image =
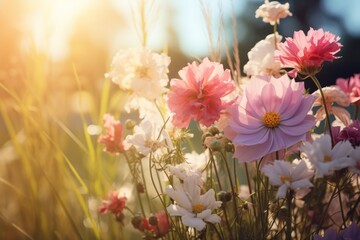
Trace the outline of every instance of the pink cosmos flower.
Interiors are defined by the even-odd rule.
[[[349,78],[349,79],[338,78],[336,81],[337,86],[344,92],[345,92],[350,99],[351,104],[352,103],[354,103],[359,106],[360,106],[360,74],[355,74],[354,76]]]
[[[332,114],[343,123],[346,125],[350,125],[350,113],[346,109],[350,104],[350,100],[346,94],[336,86],[326,87],[322,88],[323,93],[325,98],[326,106],[329,114]],[[316,101],[314,102],[314,106],[321,106],[316,112],[315,116],[317,121],[321,121],[321,120],[325,119],[326,115],[325,109],[321,95],[319,89],[311,95],[316,96]],[[338,106],[334,106],[335,102]]]
[[[284,149],[293,145],[306,138],[306,134],[314,125],[314,116],[307,115],[315,99],[312,95],[304,96],[304,83],[297,83],[286,75],[277,79],[273,77],[265,76],[258,76],[254,77],[244,85],[244,95],[228,109],[230,114],[228,125],[224,130],[225,136],[232,140],[235,147],[235,151],[234,156],[241,162],[247,162],[259,159],[270,153]]]
[[[215,62],[211,62],[207,57],[199,64],[194,62],[178,72],[181,79],[172,79],[170,83],[170,91],[168,95],[168,105],[170,109],[174,114],[173,119],[173,124],[180,128],[185,128],[189,125],[191,118],[206,126],[209,126],[219,119],[222,112],[233,101],[225,100],[224,97],[231,93],[235,88],[229,70],[224,70],[222,64]]]
[[[109,212],[114,214],[116,215],[121,214],[125,206],[127,199],[126,197],[120,197],[119,193],[117,191],[113,191],[109,194],[109,198],[104,200],[103,199],[102,205],[99,209],[99,213],[105,213]]]
[[[284,68],[292,68],[294,69],[287,73],[292,77],[296,77],[298,72],[303,75],[307,76],[319,72],[324,61],[331,61],[338,58],[335,54],[340,51],[342,45],[337,41],[341,38],[329,32],[324,32],[324,29],[315,30],[310,28],[306,36],[303,31],[298,31],[294,32],[293,38],[286,38],[286,42],[278,44],[278,49],[275,53],[275,59],[278,59],[282,63]]]
[[[109,114],[105,114],[103,118],[103,124],[105,128],[106,132],[104,135],[100,135],[99,139],[98,137],[98,142],[105,145],[104,151],[111,152],[109,153],[117,154],[126,150],[126,147],[123,142],[123,135],[122,126],[120,122],[120,121],[114,119],[114,117]]]

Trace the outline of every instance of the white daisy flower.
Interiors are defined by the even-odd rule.
[[[182,223],[186,226],[192,227],[199,231],[205,228],[206,222],[213,223],[218,223],[222,220],[217,214],[212,214],[213,211],[221,206],[222,201],[216,201],[215,197],[215,193],[213,189],[208,190],[205,194],[200,194],[200,188],[197,184],[198,176],[194,175],[186,178],[183,183],[179,185],[174,188],[172,186],[168,186],[165,190],[169,197],[174,200],[174,204],[169,205],[167,208],[168,213],[172,216],[181,216]]]
[[[315,139],[313,143],[305,142],[303,146],[300,147],[300,151],[302,151],[312,164],[315,171],[315,177],[318,178],[334,173],[335,170],[339,170],[353,165],[353,162],[349,155],[352,152],[353,148],[349,141],[344,141],[338,142],[332,149],[331,139],[329,135],[323,135],[316,139]]]
[[[156,153],[161,152],[162,149],[167,147],[167,139],[169,139],[165,130],[160,126],[151,121],[147,120],[143,120],[139,126],[134,126],[134,135],[128,135],[125,140],[127,143],[135,147],[138,152],[146,156],[150,153]]]
[[[283,160],[275,160],[272,164],[268,164],[264,166],[262,170],[264,174],[268,177],[271,184],[275,186],[279,186],[276,198],[285,198],[286,194],[289,189],[293,190],[297,192],[301,190],[303,192],[313,186],[309,179],[313,176],[313,170],[309,169],[305,161],[301,160],[297,160],[291,163]]]

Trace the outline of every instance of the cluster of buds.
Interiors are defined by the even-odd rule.
[[[156,213],[152,216],[148,218],[141,216],[138,215],[134,217],[131,221],[133,227],[144,233],[144,239],[160,238],[166,235],[170,230],[170,223],[169,219],[167,215],[164,211],[161,211]]]
[[[202,136],[202,138],[203,146],[210,149],[215,152],[221,152],[223,151],[228,152],[232,152],[234,151],[234,147],[230,140],[221,134],[219,130],[215,127],[210,127]]]

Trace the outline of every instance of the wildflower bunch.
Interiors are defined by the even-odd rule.
[[[348,80],[339,78],[336,86],[322,86],[316,75],[323,67],[323,62],[335,60],[341,56],[335,56],[341,49],[340,38],[322,29],[295,32],[293,37],[282,38],[274,27],[274,33],[257,43],[249,53],[249,61],[243,68],[249,80],[239,85],[232,78],[238,74],[226,68],[219,62],[206,58],[190,63],[178,72],[179,78],[167,79],[167,68],[171,60],[167,55],[153,52],[147,48],[124,50],[115,55],[108,77],[131,95],[128,111],[142,108],[129,132],[125,134],[119,121],[107,113],[104,118],[105,134],[99,137],[99,143],[104,145],[108,153],[121,156],[119,160],[129,171],[133,184],[133,204],[125,197],[119,198],[119,193],[112,193],[109,200],[105,200],[99,210],[101,214],[110,213],[123,215],[131,220],[132,226],[149,239],[310,239],[329,239],[329,232],[339,231],[338,236],[358,236],[357,220],[360,215],[359,167],[360,163],[360,130],[357,111],[352,118],[349,111],[352,107],[358,108],[360,87],[358,74]],[[262,17],[264,22],[276,26],[281,19],[291,15],[288,4],[266,1],[256,12],[256,17]],[[302,81],[315,81],[318,90],[312,94],[307,92]],[[188,142],[200,145],[203,151],[197,154]],[[335,126],[334,117],[341,120],[343,126]],[[136,103],[145,103],[134,105],[133,99],[142,99]],[[198,127],[196,131],[191,126],[192,123]]]

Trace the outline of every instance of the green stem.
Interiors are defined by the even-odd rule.
[[[124,155],[131,173],[133,181],[136,184],[137,183],[135,176],[132,170],[131,163],[131,162],[126,152],[124,152],[123,155]],[[143,217],[145,217],[146,216],[143,204],[141,198],[140,194],[138,190],[136,190],[137,196],[141,210]]]
[[[318,80],[315,75],[310,75],[310,77],[313,81],[319,90],[319,91],[321,95],[322,100],[326,115],[326,122],[329,130],[329,134],[331,138],[332,146],[334,146],[334,141],[331,127],[330,116],[328,111],[325,97],[323,92],[322,89],[320,82]]]

